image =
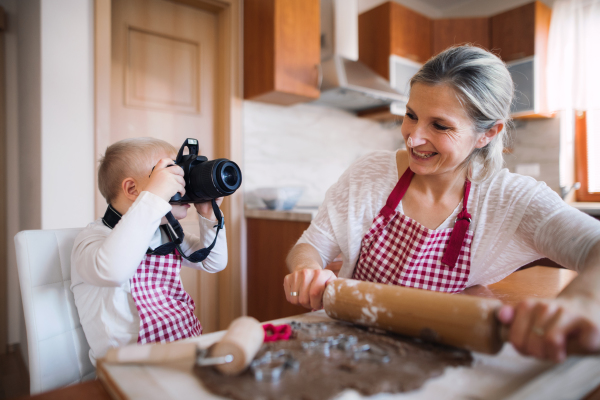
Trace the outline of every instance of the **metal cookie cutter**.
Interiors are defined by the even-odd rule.
[[[283,372],[287,369],[294,371],[298,371],[299,363],[288,350],[280,350],[276,352],[268,351],[261,357],[253,361],[250,366],[254,374],[255,380],[274,383],[279,381]]]
[[[389,357],[384,349],[378,346],[370,344],[364,344],[362,345],[357,345],[353,347],[353,359],[358,361],[360,360],[364,360],[382,363],[387,363],[390,361],[390,357]]]
[[[318,338],[311,341],[306,342],[302,342],[302,346],[303,350],[307,351],[310,353],[316,353],[324,355],[326,357],[330,357],[330,350],[332,346],[331,342],[328,339],[330,338]]]
[[[309,352],[317,352],[329,358],[331,349],[337,349],[347,351],[352,349],[357,344],[358,340],[356,336],[350,335],[340,334],[337,336],[331,336],[319,338],[311,341],[302,343],[302,348]]]
[[[305,330],[311,336],[315,336],[324,332],[328,330],[327,324],[322,322],[318,323],[304,323],[295,321],[291,321],[290,325],[294,331],[298,331]]]

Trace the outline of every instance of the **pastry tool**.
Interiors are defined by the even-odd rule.
[[[332,318],[350,322],[360,325],[378,328],[405,335],[422,338],[426,340],[495,355],[501,348],[504,340],[500,322],[496,320],[495,311],[503,305],[500,300],[463,295],[459,295],[345,279],[336,279],[328,284],[323,297],[324,310]]]
[[[469,350],[490,354],[497,354],[508,339],[508,328],[497,320],[496,312],[504,304],[496,299],[446,293],[346,279],[336,279],[327,285],[323,298],[324,309],[331,318],[350,322],[360,325],[377,328],[434,342],[463,348]],[[567,355],[584,354],[598,354],[598,352],[590,352],[583,348],[575,341],[567,342]]]
[[[262,325],[256,319],[249,317],[240,317],[233,321],[221,341],[208,349],[199,349],[196,343],[190,341],[148,345],[141,346],[133,345],[110,349],[104,359],[107,363],[130,364],[151,364],[165,366],[174,366],[192,369],[193,365],[202,366],[214,366],[221,372],[228,375],[236,375],[246,369],[262,345],[264,336]]]
[[[210,357],[223,357],[229,355],[233,355],[233,360],[229,363],[216,365],[217,370],[226,375],[235,375],[245,370],[252,361],[263,343],[264,337],[264,331],[260,323],[255,319],[251,317],[240,317],[232,322],[223,338],[212,349],[210,353]]]

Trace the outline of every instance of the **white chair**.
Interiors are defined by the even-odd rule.
[[[96,371],[89,358],[89,346],[85,338],[70,288],[71,280],[71,253],[75,237],[82,229],[62,229],[58,230],[33,230],[19,232],[15,237],[16,253],[27,335],[31,394],[44,391],[94,378]]]

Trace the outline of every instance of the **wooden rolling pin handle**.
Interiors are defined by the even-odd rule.
[[[600,354],[600,350],[592,351],[589,350],[576,341],[571,340],[567,342],[566,349],[568,355],[596,355]],[[499,336],[502,342],[510,342],[510,327],[506,325],[500,323],[499,330]]]
[[[240,317],[232,322],[223,338],[213,347],[210,356],[213,357],[220,357],[228,355],[232,355],[234,360],[229,363],[215,366],[218,371],[226,375],[235,375],[240,373],[246,369],[255,356],[262,345],[264,340],[264,331],[261,324],[255,319],[251,317]]]

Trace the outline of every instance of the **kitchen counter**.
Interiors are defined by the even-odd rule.
[[[311,222],[314,217],[316,216],[318,209],[317,207],[300,207],[289,210],[275,210],[251,208],[245,207],[245,218],[267,219],[285,221]]]
[[[567,203],[570,205],[578,209],[579,210],[588,214],[595,217],[600,217],[600,202],[574,202],[572,203]]]
[[[586,396],[598,384],[596,378],[590,379],[598,370],[597,357],[574,357],[561,364],[544,363],[531,358],[519,356],[510,345],[506,345],[501,353],[493,356],[475,353],[477,368],[450,368],[440,377],[430,380],[421,390],[395,395],[382,395],[386,398],[409,400],[436,398],[458,399],[471,398],[501,399],[512,395],[511,399],[564,398],[583,398],[590,400],[599,398],[600,388]],[[78,398],[104,400],[109,398],[108,391],[123,394],[123,399],[127,393],[131,398],[140,397],[161,399],[203,397],[217,400],[216,396],[209,395],[190,371],[147,365],[112,366],[102,363],[100,374],[104,374],[104,380],[82,383],[34,396],[39,400],[48,400],[66,397],[71,394]],[[529,296],[553,297],[577,275],[573,272],[554,268],[538,267],[515,272],[504,280],[488,287],[489,292],[478,294],[488,297],[494,297],[513,304]],[[276,324],[287,322],[291,319],[304,322],[314,322],[329,321],[323,310],[272,322]],[[187,340],[198,342],[203,347],[207,347],[220,339],[226,333],[222,331]],[[339,396],[344,399],[353,400],[362,398],[354,392],[347,392]]]

